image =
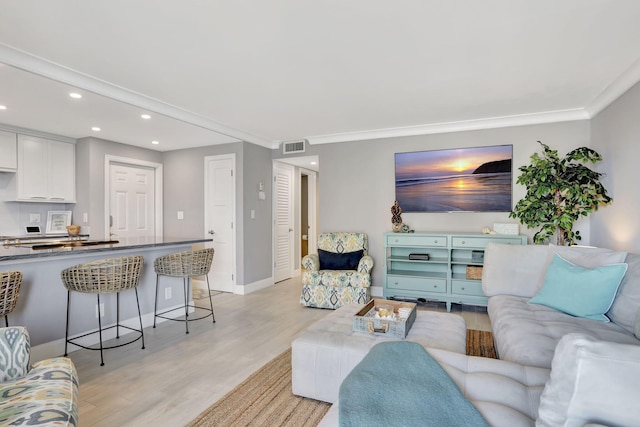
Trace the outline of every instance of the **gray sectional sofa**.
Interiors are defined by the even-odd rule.
[[[640,387],[640,301],[640,255],[595,248],[560,247],[535,245],[517,246],[489,244],[484,254],[483,289],[489,299],[488,312],[491,320],[496,349],[501,360],[473,357],[438,349],[426,348],[428,352],[452,378],[466,397],[492,426],[553,426],[612,425],[627,426],[640,425]],[[570,263],[587,268],[587,273],[614,265],[626,264],[624,276],[618,286],[614,286],[613,301],[604,301],[606,321],[581,318],[544,305],[528,302],[548,284],[550,267],[557,255]],[[325,427],[339,425],[339,398],[320,425]],[[579,280],[574,289],[575,299],[581,301],[583,284]]]

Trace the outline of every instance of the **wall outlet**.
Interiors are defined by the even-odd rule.
[[[184,218],[184,212],[182,211],[177,211],[177,219],[179,220],[183,220]]]
[[[170,287],[166,287],[165,290],[165,300],[168,300],[172,298],[172,288]]]
[[[104,313],[105,309],[104,303],[101,303],[99,309],[100,317],[104,317]],[[95,317],[98,318],[98,306],[96,303],[95,312]]]

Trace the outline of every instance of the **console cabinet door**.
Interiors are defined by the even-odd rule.
[[[34,137],[19,135],[18,140],[17,200],[22,201],[58,203],[75,203],[75,148],[74,144]]]

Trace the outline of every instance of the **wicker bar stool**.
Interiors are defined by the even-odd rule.
[[[154,315],[154,329],[156,326],[156,318],[160,317],[167,320],[180,321],[184,321],[186,326],[186,334],[189,334],[188,324],[189,320],[199,320],[211,316],[215,324],[215,318],[208,275],[212,263],[214,252],[214,248],[208,248],[204,249],[176,253],[156,258],[154,262],[154,268],[157,275],[156,282],[156,289]],[[159,278],[161,275],[166,276],[183,278],[184,302],[185,319],[178,319],[164,316],[165,314],[183,308],[176,308],[157,313]],[[209,292],[210,308],[196,306],[187,304],[189,300],[188,296],[192,276],[204,276],[206,277],[207,287]],[[189,312],[189,308],[199,309],[208,311],[209,313],[203,316],[190,319]]]
[[[12,312],[16,306],[22,281],[22,273],[19,271],[7,271],[3,272],[0,272],[0,316],[4,316],[6,328],[8,325],[8,314]]]
[[[141,339],[142,343],[142,349],[145,349],[140,307],[137,289],[140,279],[144,262],[142,256],[128,256],[94,261],[70,267],[62,271],[61,276],[63,284],[68,291],[65,345],[65,356],[67,356],[67,343],[89,350],[100,350],[101,366],[104,366],[103,350],[115,348],[130,344]],[[71,291],[97,294],[97,303],[100,308],[100,294],[116,293],[116,324],[103,329],[100,315],[98,315],[98,331],[89,333],[69,339],[70,307]],[[119,324],[120,311],[119,306],[119,293],[131,289],[135,291],[138,312],[140,323],[140,330]],[[102,331],[116,327],[116,338],[119,339],[119,331],[121,327],[138,333],[135,338],[125,343],[104,347],[102,336]],[[95,333],[99,333],[100,347],[96,348],[88,347],[73,341]]]

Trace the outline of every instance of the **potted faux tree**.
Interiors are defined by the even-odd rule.
[[[522,173],[517,179],[517,183],[526,186],[527,190],[525,197],[518,202],[509,217],[518,219],[529,228],[542,227],[533,237],[534,243],[541,244],[555,236],[557,245],[570,245],[581,239],[579,231],[573,231],[573,225],[576,220],[598,209],[599,206],[611,203],[612,199],[600,181],[602,174],[589,169],[584,163],[595,163],[602,160],[600,154],[590,148],[582,147],[572,150],[563,158],[559,157],[557,152],[538,140],[543,150],[542,156],[535,152],[531,157],[531,164],[518,168]]]

